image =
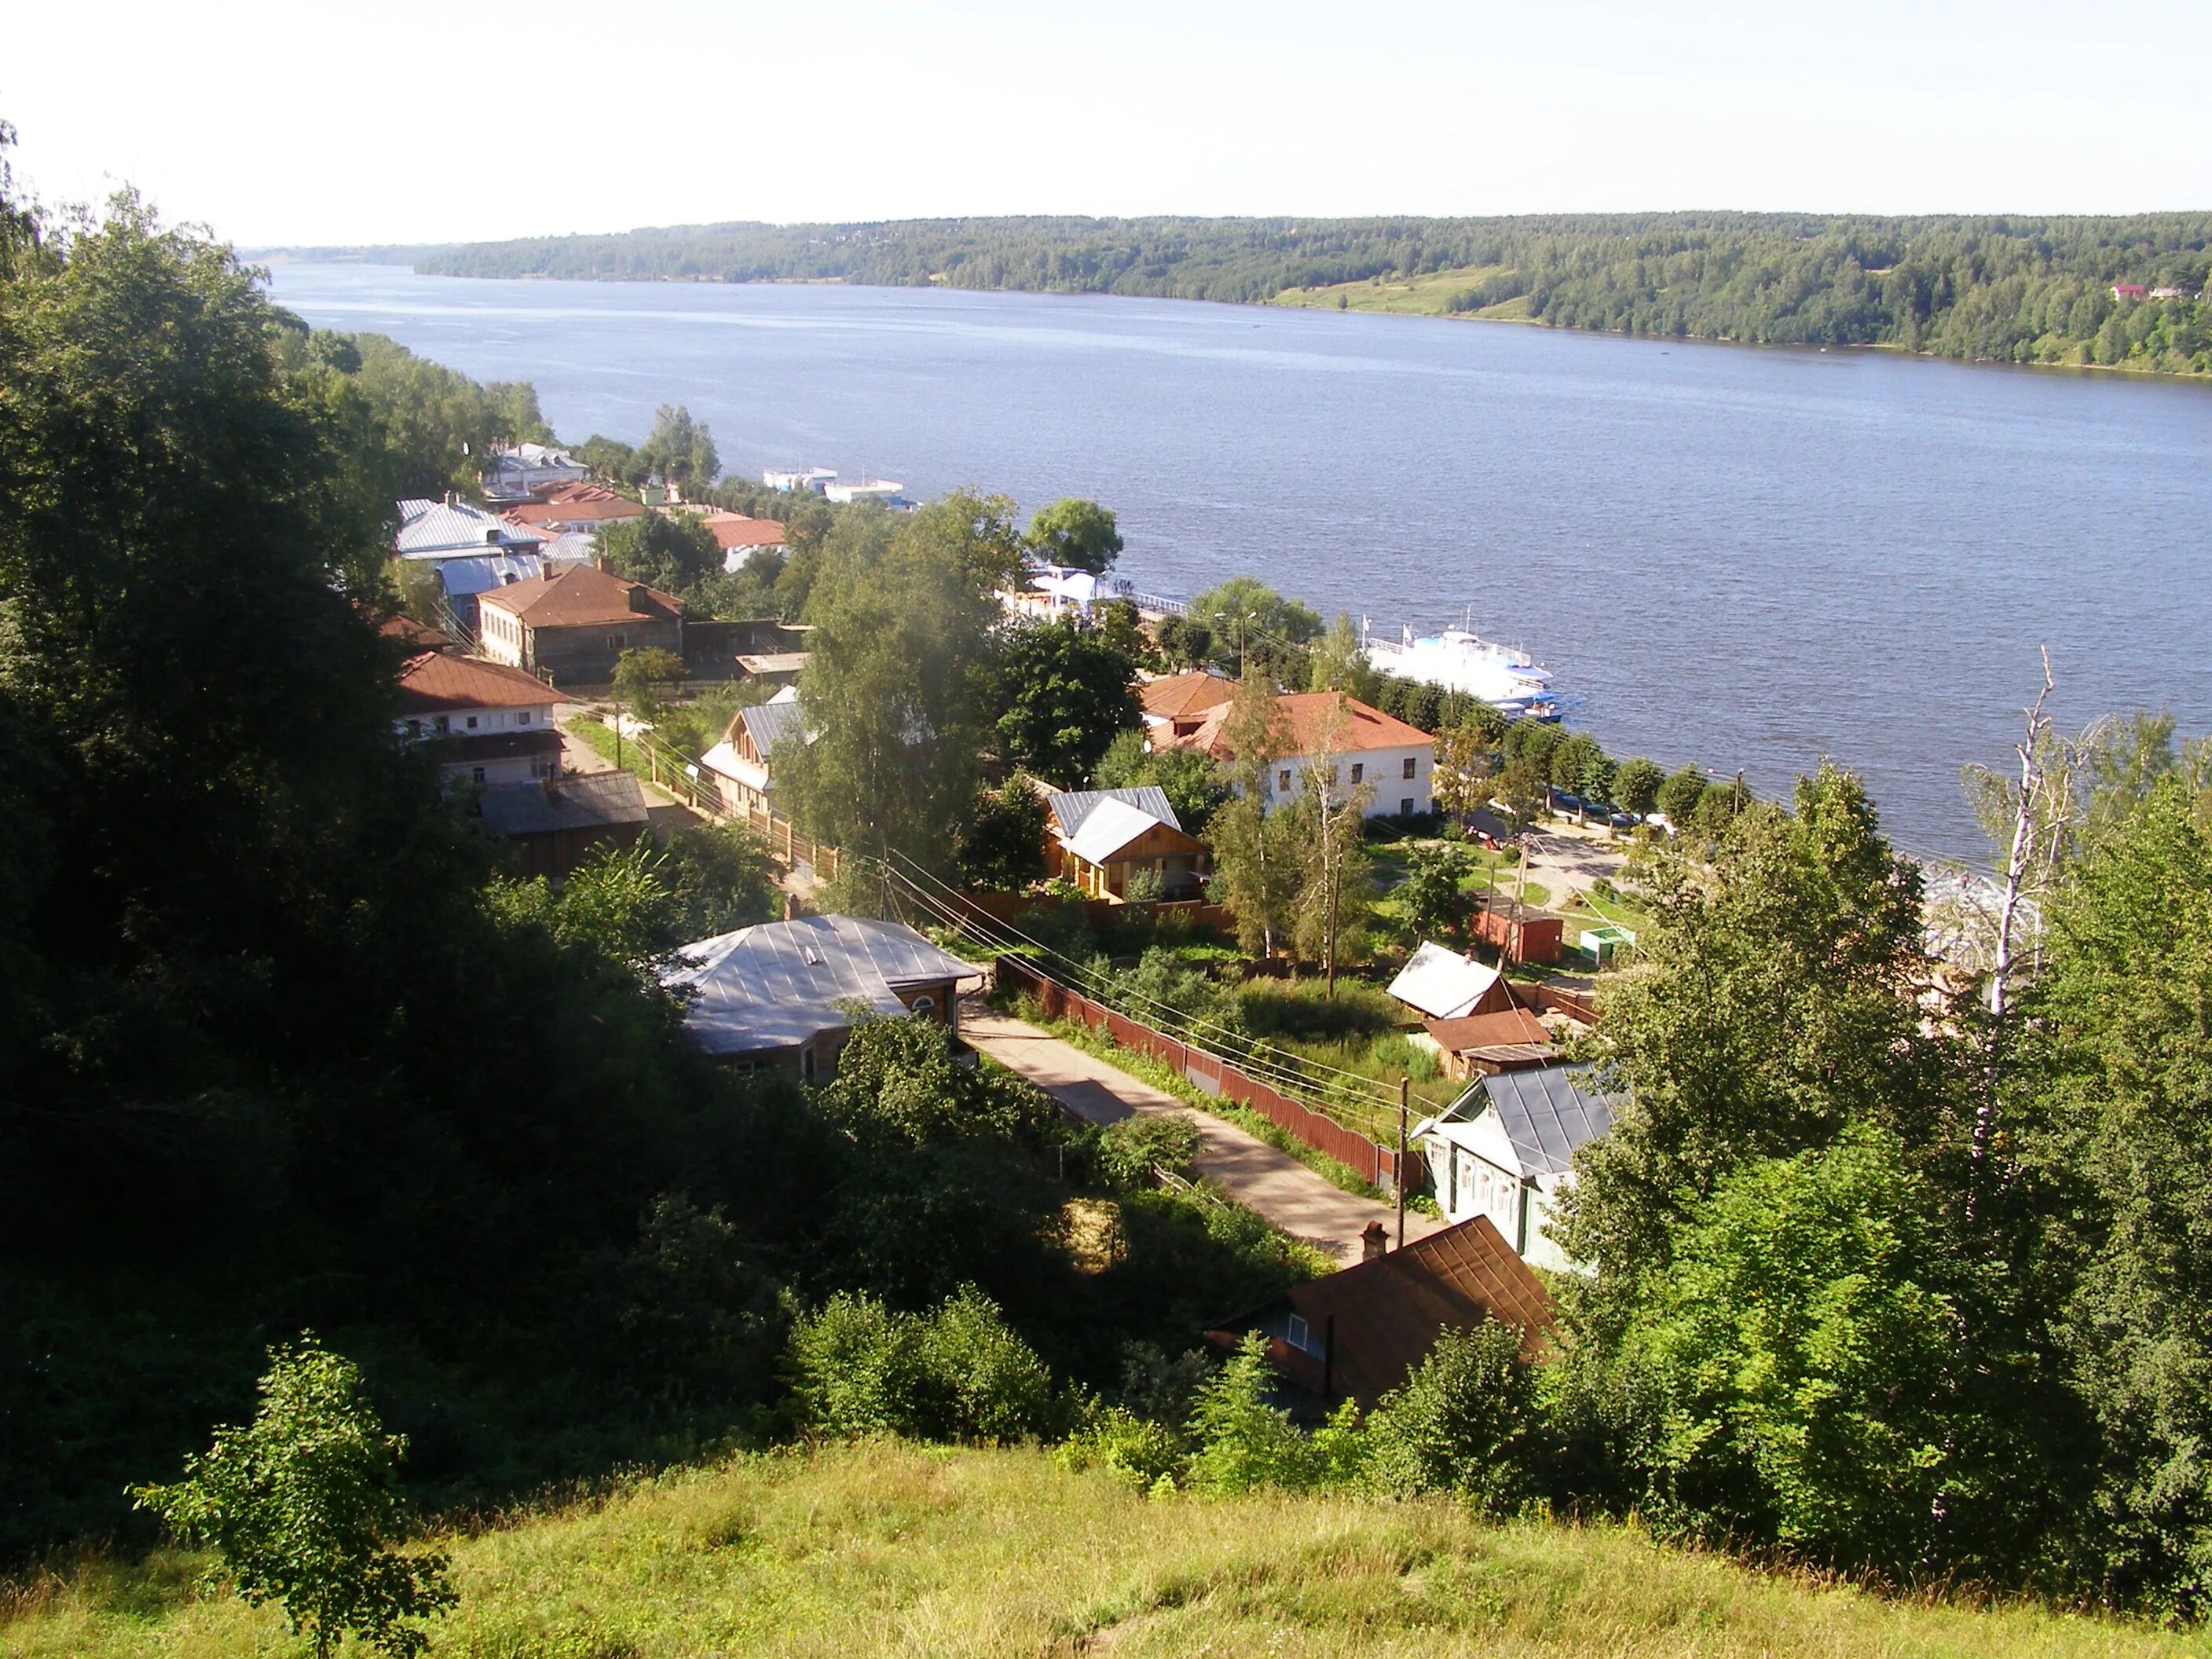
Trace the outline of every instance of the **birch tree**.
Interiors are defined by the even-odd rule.
[[[1232,796],[1214,815],[1211,826],[1218,892],[1235,919],[1240,947],[1249,954],[1273,957],[1278,935],[1287,928],[1297,890],[1297,868],[1285,814],[1269,811],[1271,775],[1281,757],[1286,741],[1272,691],[1264,678],[1249,676],[1241,683],[1222,735],[1231,755],[1222,769]]]
[[[1346,787],[1340,776],[1340,744],[1342,716],[1340,698],[1336,712],[1318,723],[1297,811],[1301,867],[1296,906],[1296,936],[1300,953],[1322,965],[1328,994],[1332,997],[1337,969],[1352,953],[1355,941],[1363,941],[1372,894],[1361,829],[1374,787],[1364,781]]]

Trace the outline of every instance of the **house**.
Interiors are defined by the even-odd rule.
[[[808,1083],[828,1083],[855,1018],[911,1016],[931,1019],[957,1035],[957,994],[962,981],[981,979],[984,970],[943,951],[916,931],[898,923],[830,915],[758,925],[685,946],[664,983],[686,1000],[686,1036],[707,1054],[749,1072],[763,1067],[786,1071]]]
[[[1432,736],[1339,691],[1279,695],[1274,700],[1277,726],[1285,753],[1272,765],[1266,787],[1270,807],[1290,802],[1304,788],[1306,775],[1324,749],[1334,755],[1336,786],[1340,790],[1368,786],[1371,792],[1364,814],[1368,817],[1421,813],[1431,811],[1434,744]],[[1163,742],[1155,731],[1150,746],[1192,748],[1224,763],[1236,758],[1223,733],[1234,708],[1232,701],[1212,708],[1193,732]]]
[[[1537,1014],[1526,1007],[1515,1007],[1505,1011],[1426,1022],[1425,1031],[1436,1046],[1446,1076],[1455,1080],[1547,1066],[1557,1060],[1559,1050]]]
[[[1419,1125],[1413,1134],[1425,1157],[1438,1204],[1449,1220],[1489,1219],[1521,1257],[1536,1266],[1565,1270],[1575,1265],[1550,1238],[1547,1225],[1561,1191],[1572,1182],[1572,1157],[1580,1147],[1609,1132],[1616,1110],[1613,1099],[1597,1088],[1588,1066],[1554,1065],[1483,1077],[1443,1114]]]
[[[532,674],[480,659],[428,650],[408,659],[398,672],[396,729],[405,742],[433,744],[441,769],[451,781],[483,786],[523,784],[559,776],[563,744],[553,720],[554,692]]]
[[[1233,702],[1236,683],[1206,671],[1194,672],[1144,678],[1138,688],[1149,745],[1159,749],[1173,739],[1190,737],[1199,730],[1210,713]]]
[[[501,515],[507,522],[532,532],[592,533],[605,524],[642,517],[647,510],[641,502],[603,486],[584,483],[560,484],[535,498],[507,507]]]
[[[534,672],[543,670],[566,682],[598,684],[611,682],[617,659],[624,651],[658,647],[682,655],[684,603],[673,596],[585,564],[488,591],[479,600],[479,630],[483,649],[492,659]]]
[[[2147,298],[2147,289],[2143,285],[2130,283],[2114,284],[2111,291],[2113,300],[2119,301],[2137,301]]]
[[[718,509],[705,514],[702,522],[724,556],[724,571],[733,574],[742,568],[754,553],[765,550],[781,554],[786,547],[784,525],[772,519],[757,519]]]
[[[546,538],[450,497],[442,502],[415,498],[397,502],[401,520],[395,542],[395,556],[405,564],[434,568],[457,622],[468,629],[477,625],[478,596],[495,587],[540,575],[546,568],[542,554]]]
[[[1509,1012],[1516,1006],[1512,991],[1498,971],[1432,941],[1424,940],[1387,988],[1388,994],[1431,1020],[1460,1019],[1474,1015]]]
[[[1267,1304],[1213,1324],[1205,1334],[1217,1346],[1234,1347],[1252,1330],[1268,1338],[1268,1358],[1283,1380],[1282,1394],[1293,1416],[1306,1422],[1322,1419],[1346,1399],[1370,1411],[1382,1396],[1402,1384],[1446,1332],[1474,1328],[1491,1318],[1519,1329],[1525,1356],[1541,1353],[1554,1321],[1553,1304],[1540,1281],[1487,1218],[1475,1217],[1326,1277],[1295,1285]]]
[[[487,500],[507,501],[526,501],[539,492],[562,484],[582,483],[590,477],[590,468],[569,453],[551,446],[528,441],[494,452],[490,465],[479,477]]]
[[[486,832],[520,844],[525,876],[562,877],[605,844],[632,844],[647,829],[650,813],[636,777],[624,770],[599,773],[549,776],[541,781],[492,785],[477,792],[477,806]]]
[[[755,817],[775,811],[774,784],[769,771],[772,754],[777,744],[788,738],[811,742],[801,717],[794,690],[787,689],[767,703],[738,710],[720,740],[701,757],[701,769],[713,781],[726,812]]]
[[[1516,963],[1556,964],[1563,952],[1565,920],[1521,902],[1503,893],[1486,894],[1471,921],[1474,939],[1500,951],[1504,960]]]
[[[822,494],[829,484],[835,483],[839,476],[834,470],[817,468],[787,470],[768,469],[763,474],[763,483],[769,489],[778,493],[807,493]]]
[[[2148,290],[2148,298],[2156,301],[2188,300],[2194,297],[2187,289],[2179,286],[2164,285],[2152,288]]]
[[[1048,867],[1090,896],[1122,902],[1133,877],[1149,880],[1160,899],[1196,897],[1210,860],[1206,846],[1182,830],[1174,809],[1157,785],[1096,791],[1048,793]]]
[[[394,615],[378,623],[379,636],[404,649],[410,656],[422,652],[459,652],[464,650],[464,643],[443,628],[422,623],[404,615]]]

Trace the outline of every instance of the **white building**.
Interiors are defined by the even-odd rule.
[[[1335,789],[1345,792],[1364,786],[1370,791],[1365,817],[1429,812],[1433,804],[1434,741],[1431,735],[1339,691],[1279,695],[1274,699],[1279,757],[1270,768],[1266,789],[1270,807],[1294,801],[1305,787],[1307,774],[1322,751],[1334,756]],[[1149,735],[1152,748],[1192,747],[1224,763],[1235,757],[1223,734],[1235,709],[1233,698],[1213,708],[1194,732],[1163,741],[1156,726]]]
[[[398,676],[398,712],[394,728],[404,742],[433,744],[442,770],[453,782],[486,787],[544,781],[560,776],[562,744],[553,719],[554,692],[532,674],[485,660],[447,653],[429,652],[409,659]]]
[[[531,442],[494,452],[489,466],[479,476],[487,499],[503,501],[526,501],[537,491],[562,484],[583,483],[590,477],[590,469],[569,453],[554,447]]]
[[[834,470],[817,468],[787,470],[770,469],[763,472],[763,480],[767,488],[780,493],[811,492],[820,494],[839,477]]]
[[[1594,1087],[1589,1068],[1563,1065],[1492,1075],[1480,1079],[1443,1114],[1420,1124],[1413,1135],[1426,1158],[1437,1202],[1450,1223],[1486,1215],[1519,1255],[1534,1266],[1561,1270],[1577,1267],[1551,1237],[1548,1226],[1560,1194],[1573,1180],[1572,1160],[1577,1149],[1609,1132],[1614,1114],[1613,1102]]]

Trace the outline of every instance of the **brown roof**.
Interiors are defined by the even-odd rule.
[[[446,651],[458,648],[460,642],[442,629],[419,622],[404,615],[395,615],[380,623],[378,631],[382,637],[404,644],[415,651]]]
[[[1334,752],[1340,757],[1373,750],[1414,747],[1432,743],[1432,735],[1338,691],[1279,695],[1273,700],[1277,721],[1286,755],[1310,756],[1317,753],[1326,735]],[[1235,757],[1223,734],[1234,704],[1224,704],[1211,711],[1197,731],[1173,740],[1173,746],[1194,748],[1224,761]]]
[[[1517,1007],[1504,1012],[1477,1014],[1452,1019],[1430,1020],[1426,1026],[1428,1033],[1446,1053],[1461,1053],[1488,1048],[1527,1044],[1549,1044],[1553,1038],[1535,1014],[1526,1009]]]
[[[1210,672],[1195,671],[1146,680],[1138,689],[1145,714],[1157,718],[1172,720],[1189,717],[1231,702],[1235,693],[1234,683]]]
[[[755,519],[732,514],[719,513],[708,515],[703,523],[720,550],[726,553],[739,549],[784,546],[785,540],[784,525],[775,520]]]
[[[511,612],[532,628],[594,625],[639,619],[667,620],[681,615],[682,602],[675,597],[640,583],[630,582],[589,565],[577,565],[550,575],[532,578],[483,592],[477,602]]]
[[[1382,1257],[1290,1289],[1286,1297],[1317,1335],[1327,1333],[1333,1317],[1336,1347],[1330,1368],[1332,1392],[1371,1407],[1381,1395],[1401,1385],[1446,1330],[1473,1328],[1486,1316],[1521,1328],[1524,1355],[1540,1352],[1553,1322],[1553,1305],[1542,1284],[1486,1215],[1437,1231]]]
[[[550,491],[540,499],[515,505],[502,514],[508,521],[528,527],[588,521],[608,521],[642,516],[647,510],[641,503],[601,486],[572,483]]]
[[[554,690],[526,672],[478,659],[436,652],[426,652],[409,659],[399,670],[398,684],[401,716],[416,717],[469,708],[549,707],[555,700]]]

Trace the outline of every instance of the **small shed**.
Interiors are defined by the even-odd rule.
[[[1583,929],[1579,933],[1577,944],[1582,951],[1598,965],[1604,965],[1620,952],[1634,949],[1637,936],[1632,930],[1611,924],[1606,924],[1595,928]]]
[[[648,825],[648,810],[637,779],[627,771],[555,776],[538,781],[488,786],[477,792],[477,808],[488,832],[520,844],[525,875],[563,876],[605,843],[633,843]]]
[[[1558,1059],[1559,1048],[1536,1013],[1522,1006],[1503,1012],[1426,1023],[1427,1034],[1436,1044],[1447,1076],[1456,1080],[1547,1066]]]
[[[1497,1319],[1521,1331],[1523,1353],[1532,1358],[1544,1350],[1555,1316],[1552,1301],[1543,1285],[1488,1218],[1477,1217],[1325,1277],[1291,1287],[1274,1300],[1212,1324],[1205,1334],[1211,1343],[1232,1349],[1252,1330],[1263,1332],[1293,1415],[1309,1420],[1322,1418],[1346,1398],[1371,1410],[1382,1395],[1402,1384],[1446,1331],[1474,1328],[1486,1319]]]
[[[1388,988],[1388,994],[1429,1019],[1456,1019],[1476,1014],[1507,1012],[1514,1006],[1512,994],[1498,971],[1435,942],[1424,940]]]
[[[1519,963],[1556,964],[1563,955],[1565,920],[1498,892],[1486,896],[1473,918],[1472,929],[1475,939],[1500,951],[1506,961]]]

